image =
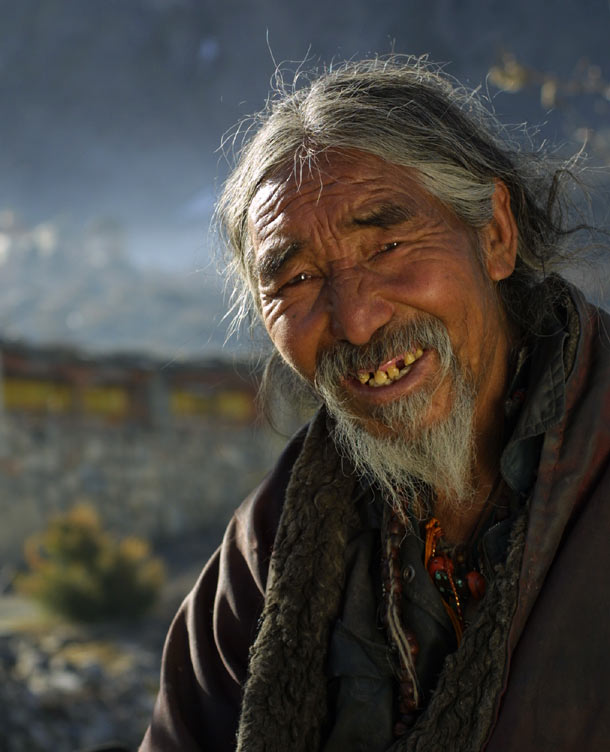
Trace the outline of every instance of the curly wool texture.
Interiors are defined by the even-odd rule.
[[[355,482],[328,437],[325,412],[320,412],[312,424],[287,489],[285,504],[271,561],[269,581],[259,634],[251,650],[249,678],[245,687],[237,744],[237,752],[311,752],[320,748],[323,727],[328,714],[326,662],[330,631],[339,613],[345,576],[345,550],[349,532],[358,525],[358,515],[352,500]],[[475,622],[465,631],[459,650],[447,657],[439,682],[429,704],[410,734],[392,745],[391,752],[428,752],[445,748],[457,752],[477,752],[483,748],[489,734],[505,676],[508,635],[516,604],[519,575],[528,517],[524,511],[513,526],[506,564],[496,567],[496,576],[480,606]]]
[[[312,422],[289,484],[270,566],[269,580],[259,634],[251,650],[249,678],[245,687],[238,736],[237,752],[309,751],[319,749],[322,725],[327,715],[327,678],[325,668],[330,630],[338,615],[345,578],[345,550],[349,530],[359,522],[352,499],[355,480],[335,450],[326,425],[326,413],[322,410]]]
[[[524,510],[513,526],[506,563],[496,567],[495,577],[473,623],[465,632],[459,649],[447,657],[436,689],[427,708],[409,735],[392,746],[391,752],[430,752],[434,750],[450,749],[454,752],[479,752],[483,749],[492,727],[498,701],[503,685],[506,667],[508,635],[516,605],[520,570],[527,526],[527,514]]]

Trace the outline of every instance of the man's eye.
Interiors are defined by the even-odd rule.
[[[298,274],[282,286],[284,287],[295,286],[312,278],[311,274],[304,272]]]
[[[398,247],[401,244],[397,241],[393,242],[392,242],[382,245],[379,250],[378,253],[384,253],[392,250]]]

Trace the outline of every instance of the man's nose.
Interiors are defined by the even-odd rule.
[[[394,306],[385,298],[368,277],[366,273],[360,274],[346,274],[332,281],[330,293],[330,330],[333,337],[339,340],[347,341],[355,345],[363,345],[367,343],[375,332],[390,321],[394,313]]]

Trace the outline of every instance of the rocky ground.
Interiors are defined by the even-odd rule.
[[[129,749],[135,750],[150,717],[158,680],[158,655],[156,650],[130,640],[111,641],[57,630],[45,634],[17,633],[0,636],[0,747],[7,752],[76,752],[111,740],[120,741]]]
[[[149,721],[158,686],[160,659],[163,641],[171,616],[197,575],[201,564],[199,547],[197,561],[185,562],[185,556],[170,569],[170,577],[161,602],[152,614],[141,622],[129,625],[103,624],[88,626],[71,625],[42,613],[31,603],[13,595],[0,596],[0,751],[5,752],[82,752],[98,745],[116,742],[135,752]]]

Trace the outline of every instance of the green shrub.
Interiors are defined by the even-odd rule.
[[[158,595],[164,579],[164,569],[161,561],[151,556],[148,543],[140,538],[130,537],[118,541],[103,530],[99,516],[93,507],[81,503],[66,514],[55,517],[44,532],[33,536],[26,541],[25,554],[30,572],[19,577],[16,584],[20,591],[34,598],[51,610],[73,620],[90,622],[109,619],[132,619],[142,615],[152,606]]]

